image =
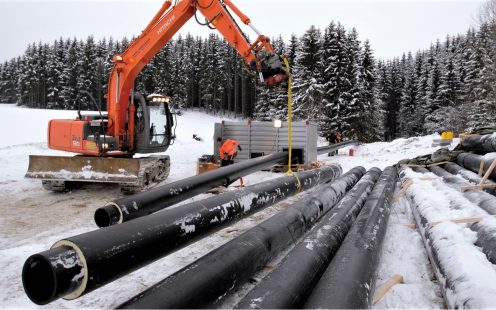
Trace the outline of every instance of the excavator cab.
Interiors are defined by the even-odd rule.
[[[154,94],[147,97],[147,101],[142,95],[135,94],[134,98],[135,128],[135,153],[156,153],[166,151],[175,137],[172,131],[174,124],[173,115],[170,110],[169,105],[170,101],[170,97]]]

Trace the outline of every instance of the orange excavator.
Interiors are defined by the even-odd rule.
[[[25,177],[41,179],[44,187],[49,190],[58,191],[65,191],[76,182],[106,182],[119,183],[123,191],[131,193],[142,190],[165,179],[169,174],[170,160],[168,155],[159,155],[137,158],[132,158],[136,154],[165,152],[175,137],[172,130],[174,119],[168,105],[170,98],[157,94],[153,94],[145,97],[133,91],[135,79],[144,67],[188,20],[194,16],[198,23],[217,29],[226,40],[245,59],[248,69],[258,74],[259,80],[268,86],[285,81],[289,75],[280,56],[275,53],[268,37],[261,34],[252,24],[249,18],[245,15],[229,0],[167,0],[142,33],[129,46],[126,51],[113,57],[114,65],[109,78],[107,95],[107,112],[89,114],[78,112],[78,118],[70,120],[50,120],[48,128],[48,148],[80,154],[72,157],[31,155],[28,171]],[[234,19],[231,12],[237,15],[242,22],[252,28],[258,36],[252,44]],[[205,16],[205,24],[198,20],[198,12]]]

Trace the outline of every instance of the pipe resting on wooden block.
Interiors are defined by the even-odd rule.
[[[308,196],[304,198],[241,235],[168,277],[118,307],[121,308],[163,308],[167,309],[190,308],[213,308],[227,294],[240,285],[246,282],[260,266],[263,266],[289,245],[293,243],[309,229],[324,214],[329,211],[362,176],[365,172],[364,167],[356,167],[331,183],[320,186]]]
[[[23,281],[25,292],[32,301],[39,304],[46,304],[58,298],[74,299],[117,279],[186,246],[191,243],[239,220],[263,208],[285,199],[298,192],[332,180],[341,175],[342,170],[340,166],[327,166],[314,170],[297,173],[298,180],[293,176],[287,176],[267,181],[223,194],[173,208],[118,225],[108,227],[64,239],[53,245],[52,249],[32,256],[26,261],[23,271]],[[69,251],[76,251],[78,259],[84,267],[68,265],[65,273],[81,275],[74,278],[78,285],[72,285],[72,280],[65,277],[51,277],[59,267],[53,264],[41,264],[45,261],[50,261],[59,254],[58,246],[67,246]],[[35,266],[45,266],[42,271]]]
[[[306,302],[304,308],[308,309],[323,308],[347,309],[354,308],[371,308],[375,282],[375,271],[380,260],[381,250],[387,227],[391,203],[396,185],[397,175],[396,169],[388,166],[383,172],[366,201],[354,224],[330,264]]]
[[[290,309],[301,308],[335,254],[356,218],[381,173],[380,169],[372,168],[362,178],[332,210],[328,212],[312,230],[286,256],[271,273],[264,278],[236,305],[236,309]]]

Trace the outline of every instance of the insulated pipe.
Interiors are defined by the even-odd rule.
[[[324,214],[331,209],[358,180],[366,173],[364,167],[356,167],[332,183],[320,186],[307,197],[293,204],[289,207],[186,267],[156,284],[117,308],[146,308],[150,309],[161,308],[169,309],[190,308],[209,308],[216,307],[219,300],[238,286],[246,282],[259,267],[267,263],[286,247],[293,243],[302,235]]]
[[[477,232],[477,240],[476,244],[481,247],[483,252],[493,264],[496,264],[496,231],[487,226],[476,223],[469,226],[473,231]],[[493,196],[481,190],[469,190],[462,193],[468,200],[477,205],[491,215],[496,215],[496,197]],[[451,174],[442,168],[433,166],[435,167],[430,167],[431,171],[437,175],[442,177],[445,182],[453,184],[457,187],[465,186],[470,184]]]
[[[383,172],[364,205],[355,222],[332,261],[308,299],[304,308],[336,308],[340,309],[361,308],[370,308],[372,301],[375,283],[375,270],[379,262],[384,237],[386,232],[391,203],[397,180],[397,170],[392,167],[387,167]]]
[[[461,146],[463,150],[470,151],[483,154],[492,152],[496,152],[496,133],[492,134],[489,134],[477,136],[470,136],[465,138],[461,140]]]
[[[212,188],[225,185],[238,178],[269,167],[274,164],[284,161],[288,157],[288,152],[279,152],[273,154],[248,160],[184,179],[168,184],[154,188],[148,191],[125,197],[118,199],[95,211],[94,219],[98,227],[105,227],[124,222],[153,213],[207,191]]]
[[[469,153],[462,153],[457,156],[456,163],[463,167],[476,173],[480,172],[479,171],[481,162],[484,161],[484,171],[488,171],[489,167],[494,159],[490,159],[490,160],[484,158],[483,156]],[[489,177],[490,178],[495,181],[496,181],[496,168]]]
[[[290,309],[301,308],[318,281],[341,244],[365,202],[381,173],[380,169],[372,168],[346,195],[338,204],[321,219],[318,225],[309,232],[302,242],[298,243],[286,256],[271,273],[264,278],[234,307],[240,309]]]
[[[333,144],[326,146],[322,146],[317,148],[317,154],[319,155],[324,154],[330,152],[336,151],[340,149],[348,146],[355,145],[360,143],[360,141],[356,140],[348,140],[350,141],[346,141],[335,144]]]
[[[293,176],[287,176],[267,181],[223,194],[162,211],[155,214],[117,225],[74,236],[57,242],[50,250],[31,256],[26,262],[23,270],[23,283],[26,294],[36,303],[45,304],[63,296],[67,299],[74,299],[167,255],[240,219],[265,207],[287,198],[301,190],[306,190],[314,186],[334,179],[340,175],[342,170],[340,166],[326,166],[321,168],[296,174],[302,186],[298,188],[298,180]],[[59,276],[53,280],[49,275],[57,273],[53,264],[42,264],[44,272],[38,272],[35,262],[52,261],[51,257],[57,256],[61,245],[67,246],[78,254],[78,259],[83,266],[82,276],[70,280]],[[76,266],[69,266],[67,273],[79,274],[80,268]],[[72,280],[77,280],[77,288],[71,285]],[[63,289],[70,286],[70,290]],[[40,274],[47,275],[41,278]]]
[[[436,236],[434,231],[436,227],[429,224],[431,219],[427,218],[429,211],[436,202],[430,202],[421,199],[417,200],[415,195],[407,193],[407,197],[412,205],[411,209],[415,220],[417,229],[422,237],[424,245],[437,278],[442,280],[439,283],[442,289],[442,293],[448,307],[452,309],[461,308],[481,308],[479,301],[469,295],[465,294],[459,302],[450,300],[449,295],[458,295],[453,292],[462,292],[467,288],[466,278],[453,278],[453,272],[449,272],[449,268],[455,268],[459,270],[460,266],[446,265],[441,262],[440,255],[441,248],[435,244],[446,237],[442,236]],[[407,179],[403,168],[400,172],[400,178],[404,183]],[[467,270],[466,266],[461,266]]]
[[[462,167],[459,165],[453,162],[449,162],[444,165],[444,169],[451,173],[456,175],[460,175],[464,178],[473,183],[478,184],[482,181],[482,177],[475,173]],[[493,195],[496,195],[496,188],[492,189],[487,188],[483,190]],[[494,184],[496,183],[490,180],[486,180],[485,184]]]
[[[463,195],[470,201],[477,205],[488,213],[492,215],[496,215],[496,198],[492,195],[481,190],[469,190],[463,192]],[[431,172],[443,178],[446,183],[451,184],[459,191],[462,186],[466,186],[473,185],[463,179],[453,175],[444,169],[437,166],[433,166],[429,168]]]

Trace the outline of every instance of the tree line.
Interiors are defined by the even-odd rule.
[[[293,109],[296,118],[315,120],[324,132],[334,127],[346,137],[369,141],[388,140],[446,130],[465,131],[480,125],[490,125],[496,113],[496,27],[493,19],[487,19],[476,29],[469,29],[466,34],[446,37],[442,42],[438,40],[427,49],[405,54],[398,58],[377,60],[369,41],[360,42],[357,29],[346,30],[340,23],[332,22],[322,30],[312,25],[300,38],[293,34],[287,43],[280,36],[271,40],[276,52],[287,56],[292,72]],[[184,108],[201,108],[214,113],[232,113],[261,120],[285,119],[287,114],[287,85],[279,85],[268,89],[257,83],[256,78],[246,69],[243,59],[223,40],[213,33],[207,38],[195,37],[189,34],[169,41],[143,70],[135,82],[135,91],[145,94],[158,93],[171,96],[175,105]],[[97,43],[91,35],[84,41],[76,39],[59,39],[51,44],[43,43],[30,44],[23,55],[0,64],[0,102],[15,102],[26,107],[60,109],[97,109],[83,91],[89,91],[104,110],[108,75],[112,67],[112,56],[123,51],[129,44],[129,40],[101,39]]]

